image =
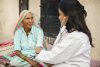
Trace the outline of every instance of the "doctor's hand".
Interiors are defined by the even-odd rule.
[[[36,46],[35,51],[37,54],[41,52],[40,51],[44,48],[38,47],[37,48]]]
[[[52,47],[52,45],[46,40],[45,39],[44,44],[45,48],[48,50],[50,50]]]

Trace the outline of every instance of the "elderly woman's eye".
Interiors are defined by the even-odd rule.
[[[31,18],[27,18],[25,19],[29,19]]]
[[[33,17],[30,18],[33,19]]]

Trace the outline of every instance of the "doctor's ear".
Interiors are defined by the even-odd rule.
[[[66,17],[62,18],[65,19],[66,19]]]
[[[66,15],[63,19],[63,22],[67,22],[68,18]]]
[[[66,16],[62,19],[67,20],[68,20],[68,16]]]

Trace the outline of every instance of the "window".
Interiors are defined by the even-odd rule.
[[[28,0],[19,0],[19,13],[23,10],[28,9]]]
[[[58,33],[60,28],[60,23],[58,17],[58,8],[57,7],[60,0],[41,0],[41,27],[43,28],[45,36],[55,37]]]

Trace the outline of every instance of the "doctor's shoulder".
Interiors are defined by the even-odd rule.
[[[87,34],[83,33],[85,32],[74,31],[70,33],[69,32],[68,39],[69,37],[72,38],[70,37],[83,41],[84,42],[88,41],[89,43],[89,36],[88,38]]]

